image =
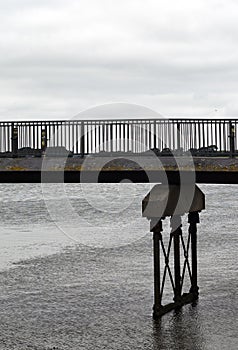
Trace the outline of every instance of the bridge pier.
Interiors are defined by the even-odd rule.
[[[148,195],[143,199],[142,206],[143,216],[147,217],[150,221],[150,230],[153,234],[154,273],[154,295],[153,318],[157,319],[168,312],[198,299],[198,294],[197,253],[197,225],[199,222],[199,212],[205,208],[205,197],[201,190],[195,185],[194,197],[191,204],[183,201],[179,203],[180,186],[176,185],[170,185],[168,190],[162,185],[156,185]],[[167,276],[169,280],[172,288],[173,299],[170,303],[164,304],[162,303],[166,279]],[[170,216],[170,224],[171,230],[166,249],[163,238],[163,220]],[[186,244],[184,238],[181,217],[188,211],[188,221],[189,225]],[[186,273],[190,282],[190,289],[184,293],[183,290]],[[170,261],[171,255],[173,256],[173,273]]]

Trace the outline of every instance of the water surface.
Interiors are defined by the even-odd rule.
[[[201,214],[201,223],[199,227],[199,275],[200,297],[197,305],[187,305],[179,311],[167,314],[158,322],[153,322],[151,315],[153,299],[152,241],[149,231],[149,222],[141,217],[141,200],[149,189],[149,185],[91,185],[82,189],[80,185],[67,185],[65,190],[66,198],[56,185],[51,185],[43,196],[40,184],[0,184],[1,211],[0,248],[0,349],[83,349],[181,349],[208,350],[237,349],[237,223],[237,186],[200,185],[206,196],[206,211]],[[165,298],[170,298],[170,285],[166,284]],[[164,236],[168,233],[168,224],[165,223]],[[186,218],[184,218],[184,229],[186,229]]]

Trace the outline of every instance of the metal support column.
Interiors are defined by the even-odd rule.
[[[160,283],[161,285],[160,278],[160,242],[162,237],[161,234],[162,230],[163,232],[162,226],[162,222],[160,219],[151,230],[153,233],[154,263],[154,299],[153,314],[153,318],[156,319],[160,313],[161,307],[161,290]],[[154,224],[152,221],[151,225],[153,226]]]
[[[171,225],[174,244],[174,280],[175,284],[174,295],[174,301],[178,303],[181,299],[181,277],[180,256],[180,244],[181,226],[182,226],[181,221],[181,216],[176,215],[171,217]]]
[[[198,300],[199,290],[197,278],[198,275],[197,270],[197,223],[199,223],[199,213],[197,212],[192,212],[188,214],[189,231],[189,232],[191,236],[191,251],[192,271],[192,277],[191,284],[190,293],[193,293],[195,301],[197,298]]]

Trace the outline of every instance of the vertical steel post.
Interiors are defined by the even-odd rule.
[[[18,128],[14,126],[14,123],[12,123],[12,155],[13,157],[17,157],[18,151]]]
[[[151,230],[153,233],[153,242],[154,262],[154,298],[153,315],[153,319],[157,319],[159,315],[161,307],[161,303],[160,274],[160,248],[161,232],[163,231],[162,226],[162,222],[160,219],[158,222],[154,223],[152,219],[151,224]]]
[[[180,149],[181,147],[181,137],[180,133],[181,129],[180,131],[180,125],[181,127],[180,123],[177,123],[177,149]]]
[[[233,158],[234,158],[235,154],[235,127],[230,120],[229,125],[229,131],[230,147],[230,157]]]
[[[84,157],[85,153],[85,136],[84,123],[82,120],[81,124],[80,137],[80,151],[81,157]]]
[[[157,147],[157,142],[156,127],[156,120],[154,120],[154,147],[152,148],[156,149]]]
[[[113,125],[111,122],[110,127],[110,152],[113,152],[114,151],[113,142],[113,136],[114,138],[113,133]]]
[[[198,286],[197,269],[197,223],[199,223],[199,213],[197,212],[192,212],[188,214],[189,231],[189,232],[191,236],[191,250],[192,270],[192,278],[190,292],[193,293],[195,301],[197,299],[199,294],[198,292],[199,288]]]
[[[180,256],[180,245],[181,225],[182,227],[181,220],[181,216],[177,215],[171,217],[171,225],[173,237],[174,247],[174,279],[175,283],[174,296],[174,300],[175,302],[179,302],[181,298],[181,277]]]

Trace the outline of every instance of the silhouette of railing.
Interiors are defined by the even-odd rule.
[[[140,153],[152,149],[160,149],[181,150],[185,151],[202,149],[211,146],[219,152],[234,154],[238,147],[236,135],[238,126],[238,120],[234,119],[144,119],[113,120],[90,120],[42,121],[28,121],[0,122],[0,148],[1,156],[25,154],[32,154],[39,155],[48,147],[59,147],[64,148],[76,155],[82,155],[103,152],[127,152]]]

